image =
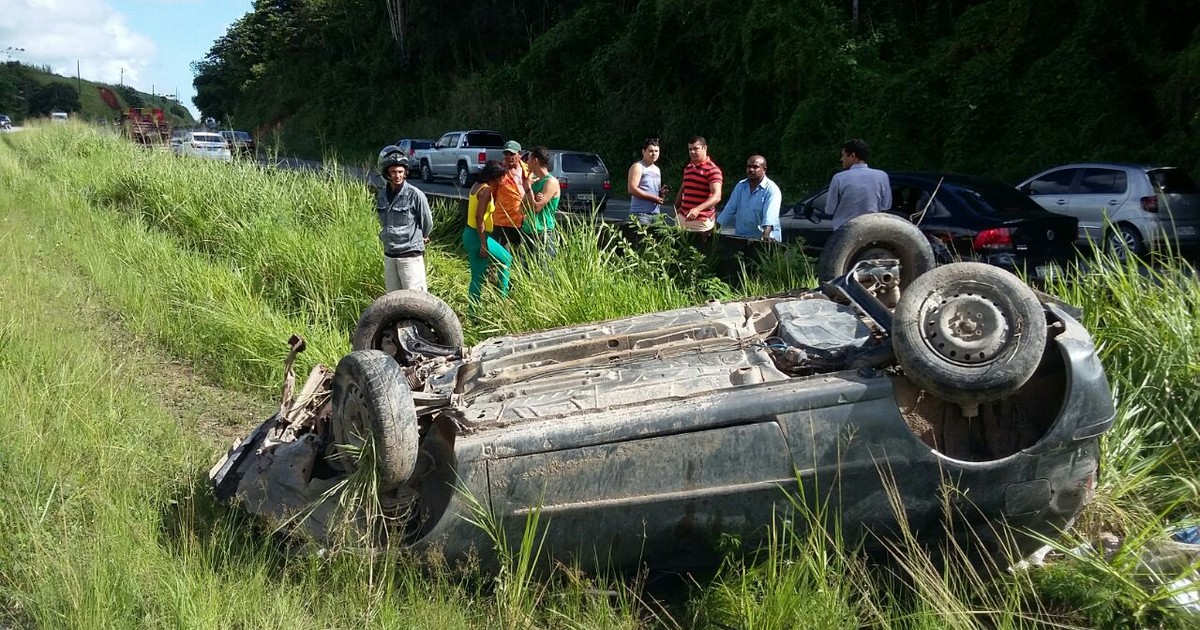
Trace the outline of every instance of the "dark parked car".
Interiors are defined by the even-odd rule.
[[[1044,277],[1074,258],[1077,221],[1073,218],[1048,212],[1010,186],[987,178],[943,173],[888,172],[894,200],[890,213],[911,220],[929,237],[940,263],[961,260],[985,262],[1013,271],[1023,270],[1034,278]],[[802,238],[807,245],[821,247],[832,233],[832,216],[825,212],[827,189],[823,190],[780,214],[785,243]]]
[[[433,141],[428,139],[420,139],[402,138],[394,143],[386,146],[379,152],[379,164],[390,157],[402,155],[409,159],[410,163],[408,169],[410,174],[416,174],[419,170],[419,165],[412,158],[417,150],[432,148]]]
[[[1008,559],[1025,554],[1065,527],[1091,497],[1098,468],[1098,438],[1114,421],[1111,395],[1089,334],[1063,307],[1040,299],[1014,276],[994,266],[966,262],[902,273],[895,260],[871,260],[818,289],[488,339],[468,348],[457,316],[432,294],[396,290],[377,299],[362,315],[353,336],[353,350],[334,370],[317,365],[298,394],[287,385],[281,410],[222,458],[209,473],[216,494],[277,525],[290,522],[305,534],[326,539],[334,522],[355,522],[336,512],[348,477],[373,479],[386,517],[374,534],[455,561],[478,551],[486,564],[495,561],[487,534],[468,521],[481,506],[502,523],[510,541],[519,539],[526,517],[539,510],[545,528],[545,557],[584,566],[693,566],[716,560],[715,544],[727,533],[751,547],[765,540],[774,519],[786,517],[792,499],[825,506],[849,540],[869,533],[885,538],[897,531],[900,515],[923,541],[953,537],[975,553]],[[873,297],[896,289],[900,275],[912,276],[893,311]],[[922,235],[899,230],[890,245],[929,249]],[[291,363],[304,341],[295,336],[287,373],[292,377]]]
[[[223,130],[219,133],[229,146],[231,153],[235,155],[252,156],[256,155],[256,143],[252,135],[244,131]]]

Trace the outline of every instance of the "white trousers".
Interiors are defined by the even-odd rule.
[[[426,273],[423,256],[402,258],[394,258],[384,257],[385,277],[385,285],[388,292],[400,289],[407,289],[427,292],[427,286]]]

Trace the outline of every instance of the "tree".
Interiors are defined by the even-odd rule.
[[[53,111],[76,112],[81,111],[81,104],[78,92],[74,87],[63,83],[52,82],[45,85],[37,86],[29,96],[29,114],[37,116],[46,116]]]

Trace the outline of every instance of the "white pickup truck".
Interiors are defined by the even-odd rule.
[[[423,181],[428,183],[437,178],[454,179],[459,186],[465,188],[471,184],[486,162],[490,160],[498,160],[502,159],[504,138],[499,132],[484,130],[469,130],[444,133],[432,147],[416,151],[410,159],[419,170]]]

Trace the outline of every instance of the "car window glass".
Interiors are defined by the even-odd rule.
[[[432,143],[428,141],[412,141],[411,146],[412,149],[415,150],[427,149],[431,147]]]
[[[452,143],[455,134],[446,134],[438,141],[437,145],[439,148],[443,148],[450,147]]]
[[[1078,188],[1078,194],[1124,194],[1127,189],[1127,176],[1123,170],[1091,168],[1085,170]]]
[[[464,146],[482,148],[501,148],[503,145],[503,139],[501,135],[497,133],[487,132],[470,132],[466,134],[466,142]]]
[[[1011,187],[982,181],[974,181],[968,184],[943,185],[938,197],[944,194],[951,195],[976,215],[1006,219],[1045,215],[1046,211],[1028,197]]]
[[[1062,169],[1044,175],[1031,182],[1029,186],[1030,190],[1029,194],[1036,195],[1057,195],[1068,194],[1077,169]]]
[[[563,172],[570,173],[596,173],[607,172],[599,156],[595,154],[577,153],[563,153],[561,156],[561,167]]]
[[[815,210],[820,212],[824,212],[826,207],[828,190],[826,190],[816,196],[810,201],[808,205]]]
[[[224,141],[219,135],[213,134],[192,134],[192,142],[213,142],[220,143]]]
[[[1147,174],[1155,187],[1163,193],[1168,194],[1196,194],[1200,192],[1194,180],[1184,171],[1175,168],[1150,170]]]

